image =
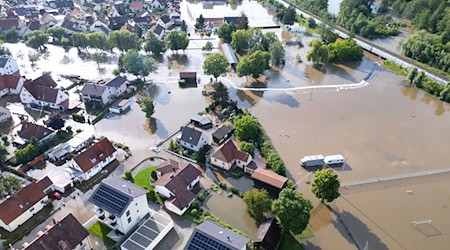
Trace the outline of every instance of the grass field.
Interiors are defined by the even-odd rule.
[[[103,224],[98,221],[88,228],[88,231],[102,239],[103,239],[104,243],[106,247],[112,247],[115,245],[115,241],[114,241],[106,236],[111,230],[110,228]]]
[[[158,194],[154,192],[154,187],[150,184],[151,178],[151,174],[158,168],[155,166],[150,166],[146,168],[145,168],[140,171],[133,177],[134,181],[134,184],[145,189],[149,191],[148,195],[146,196],[151,200],[153,200],[159,203],[159,204],[163,204],[163,202],[161,198]]]

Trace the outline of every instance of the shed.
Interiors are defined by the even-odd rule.
[[[217,130],[212,133],[213,141],[219,145],[226,141],[228,139],[232,136],[234,132],[234,128],[225,125],[221,125]]]
[[[117,114],[121,114],[126,113],[129,109],[130,111],[130,103],[129,99],[122,99],[117,101],[109,108],[110,113],[111,112]]]
[[[179,77],[180,75],[180,80],[184,80],[184,83],[187,84],[197,84],[197,77],[196,72],[180,72]]]
[[[271,196],[276,197],[278,197],[279,192],[284,188],[288,179],[285,177],[277,174],[271,171],[262,168],[258,168],[254,170],[254,171],[251,175],[251,176],[254,181],[254,187],[258,188],[259,189],[263,189],[263,188],[267,190]]]
[[[213,125],[212,121],[207,117],[202,115],[196,115],[192,117],[191,118],[191,122],[194,126],[205,130],[211,128]]]
[[[270,218],[266,219],[261,223],[255,236],[252,241],[253,245],[256,249],[267,250],[276,249],[276,247],[280,239],[281,233],[281,229],[276,220],[273,216]]]
[[[221,45],[223,50],[223,52],[228,61],[231,66],[236,66],[238,64],[238,60],[234,52],[234,51],[230,45],[231,44],[225,43]]]

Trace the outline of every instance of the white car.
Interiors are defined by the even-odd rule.
[[[159,153],[161,150],[159,147],[153,146],[149,148],[151,149],[150,150],[156,153]]]

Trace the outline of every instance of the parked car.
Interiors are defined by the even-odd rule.
[[[159,153],[161,150],[159,147],[153,146],[149,148],[151,149],[150,150],[156,153]]]
[[[55,191],[55,192],[50,193],[49,197],[50,195],[50,199],[51,198],[58,200],[61,200],[62,196],[61,194]]]

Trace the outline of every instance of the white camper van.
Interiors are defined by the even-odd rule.
[[[330,165],[339,164],[343,164],[345,160],[343,156],[341,155],[329,155],[331,156],[326,156],[324,159],[325,164]]]
[[[324,156],[322,155],[310,155],[312,156],[307,156],[303,157],[300,161],[300,165],[303,167],[321,166],[324,164]]]

